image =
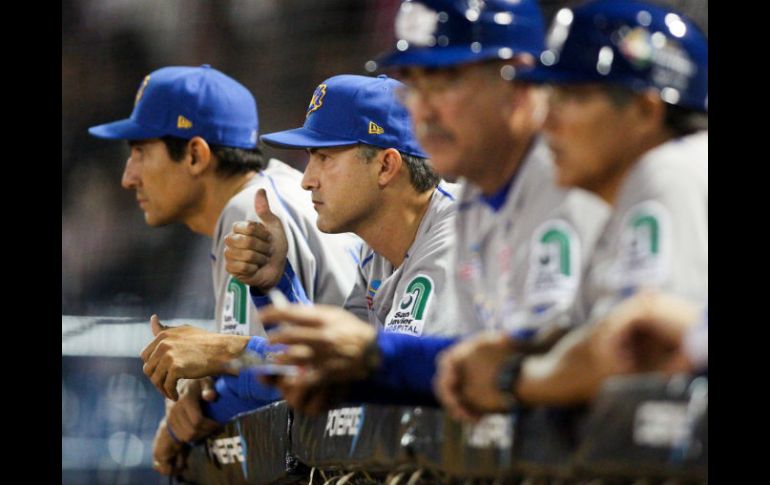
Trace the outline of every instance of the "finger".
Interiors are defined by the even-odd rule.
[[[262,221],[268,223],[272,222],[278,219],[271,211],[269,203],[265,189],[260,189],[255,193],[254,205],[255,211]]]
[[[284,377],[280,375],[265,374],[257,376],[257,380],[263,384],[270,386],[279,388],[280,389],[282,380]]]
[[[199,400],[191,400],[184,403],[183,412],[183,423],[185,435],[184,440],[188,442],[202,438],[211,434],[219,429],[220,425],[216,421],[206,418],[203,414]]]
[[[451,378],[447,363],[447,354],[439,354],[437,359],[438,363],[437,367],[437,371],[432,383],[433,390],[440,402],[443,404],[449,383]]]
[[[173,368],[169,368],[169,369],[166,373],[165,379],[163,383],[163,386],[166,396],[175,401],[179,400],[176,386],[178,379],[177,371]]]
[[[162,359],[161,359],[150,375],[150,379],[155,387],[158,389],[161,394],[167,398],[171,399],[172,398],[165,392],[164,385],[166,377],[168,362]],[[176,399],[172,399],[172,400],[176,401]]]
[[[237,277],[249,278],[255,275],[260,268],[260,266],[258,265],[243,262],[226,260],[225,264],[225,268],[227,272]]]
[[[158,367],[163,359],[167,355],[170,346],[159,341],[157,345],[154,348],[151,354],[147,355],[145,363],[143,367],[143,372],[152,379]],[[163,335],[157,339],[164,337]]]
[[[186,411],[182,405],[183,401],[179,400],[174,406],[168,416],[168,427],[173,430],[175,436],[180,440],[184,442],[189,441],[191,434],[191,427],[188,421],[188,417],[186,415]]]
[[[316,352],[328,346],[326,331],[318,328],[304,327],[294,327],[282,325],[280,327],[269,332],[267,337],[270,344],[281,344],[290,346],[283,353],[289,352],[292,345],[301,344],[312,348]]]
[[[213,402],[218,398],[218,394],[216,390],[213,382],[209,377],[200,381],[201,385],[201,393],[200,397],[204,400],[209,402]]]
[[[450,415],[457,419],[467,419],[471,418],[469,411],[463,401],[462,396],[462,389],[461,360],[456,352],[450,352],[444,354],[440,359],[439,365],[440,369],[437,378],[437,393],[440,401]]]
[[[163,325],[162,325],[160,321],[158,316],[155,314],[153,314],[150,319],[151,327],[153,334],[153,335],[157,337],[160,332],[169,328]]]
[[[166,338],[167,334],[161,334],[153,339],[141,352],[140,357],[146,363],[150,357],[159,343]]]
[[[157,362],[155,360],[151,360],[149,361],[148,361],[143,365],[142,370],[148,378],[152,379],[152,375],[153,375],[157,366]]]
[[[273,306],[268,307],[260,311],[260,316],[264,322],[273,323],[284,322],[299,326],[314,327],[324,325],[323,316],[328,314],[329,310],[322,305],[309,306],[301,305],[290,305],[283,308],[277,308]]]
[[[167,432],[166,425],[166,421],[164,418],[161,422],[159,427],[153,447],[152,455],[153,459],[153,469],[164,475],[170,475],[172,472],[171,464],[178,451],[179,447],[171,439]]]
[[[262,223],[254,221],[240,221],[234,223],[231,232],[227,236],[239,235],[255,237],[268,242],[272,240],[272,235]]]
[[[179,423],[173,427],[180,439],[184,440],[186,443],[197,438],[198,430],[202,416],[197,399],[195,402],[186,401],[179,411]],[[195,412],[197,407],[198,413]]]
[[[270,255],[273,250],[272,242],[268,238],[231,233],[225,237],[225,245],[227,248],[234,249],[251,250]]]
[[[307,345],[297,344],[289,347],[280,353],[273,355],[274,362],[277,364],[290,365],[307,365],[313,361],[316,355],[313,349]]]
[[[263,266],[269,261],[269,254],[248,249],[226,248],[224,251],[224,255],[227,263],[234,266],[238,263],[243,263]],[[236,266],[236,271],[238,270]]]
[[[160,474],[165,476],[169,476],[173,473],[172,466],[168,462],[153,460],[153,469]]]

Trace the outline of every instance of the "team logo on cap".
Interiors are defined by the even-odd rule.
[[[622,37],[619,43],[619,50],[630,63],[635,67],[639,69],[648,68],[652,61],[653,52],[652,37],[649,31],[641,27],[637,27],[625,33],[621,33]]]
[[[694,75],[696,68],[686,51],[673,39],[660,32],[652,33],[640,26],[625,33],[620,33],[621,37],[618,47],[623,56],[637,69],[643,69],[652,68],[651,75],[653,81],[659,86],[668,86],[679,89],[686,89],[690,78]]]
[[[320,84],[315,90],[311,98],[306,115],[306,118],[314,111],[318,109],[322,106],[324,97],[325,97],[327,85],[325,84]]]
[[[437,29],[439,17],[436,11],[432,10],[420,3],[403,3],[399,11],[395,21],[395,30],[397,38],[402,39],[409,43],[420,47],[431,46],[435,45],[436,40],[434,35]]]
[[[193,126],[192,122],[188,119],[181,115],[178,116],[177,124],[177,128],[182,129],[189,129],[193,127]]]
[[[369,122],[368,131],[369,134],[373,134],[377,135],[382,134],[384,133],[384,129],[380,126],[373,122]]]
[[[139,88],[135,97],[135,107],[138,102],[139,102],[150,79],[150,75],[147,75],[144,79]]]

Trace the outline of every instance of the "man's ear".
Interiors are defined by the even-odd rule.
[[[208,144],[203,138],[196,136],[189,140],[187,145],[188,151],[186,161],[190,174],[195,176],[203,174],[207,170],[214,165],[212,153]]]
[[[398,176],[404,163],[400,153],[395,148],[388,148],[379,153],[376,159],[377,163],[379,163],[378,184],[383,188],[393,182]]]
[[[646,131],[656,133],[665,127],[666,106],[656,91],[652,90],[648,90],[638,94],[634,98],[634,114],[639,128],[643,128]]]

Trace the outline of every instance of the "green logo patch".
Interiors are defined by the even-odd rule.
[[[422,334],[424,323],[432,297],[434,286],[433,280],[428,275],[418,275],[409,282],[400,301],[394,305],[388,315],[384,324],[385,331],[392,332],[409,334],[418,336]]]

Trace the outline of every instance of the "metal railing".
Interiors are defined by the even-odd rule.
[[[669,483],[706,483],[708,470],[708,378],[703,376],[676,376],[672,378],[648,375],[609,380],[591,408],[520,408],[509,414],[489,415],[476,424],[460,423],[449,418],[439,408],[348,404],[313,417],[293,412],[281,401],[243,415],[226,425],[222,431],[191,450],[183,482],[206,484],[253,484],[309,482],[320,483],[435,483],[531,480],[557,480],[561,483],[599,479],[612,483],[643,479],[648,483],[665,480]]]

